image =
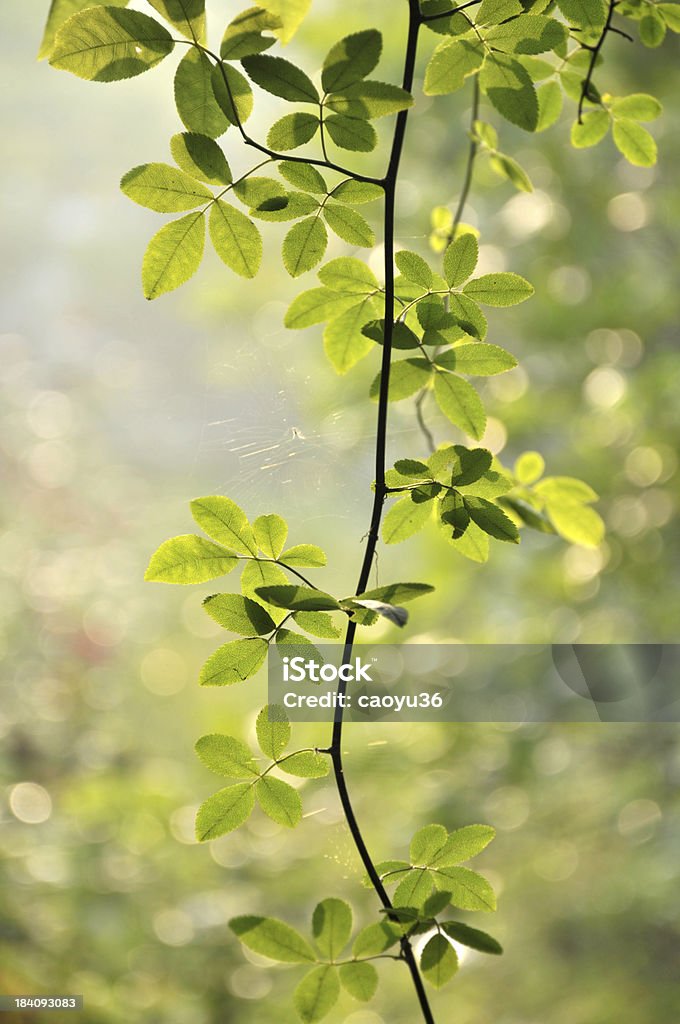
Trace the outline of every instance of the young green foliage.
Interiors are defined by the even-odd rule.
[[[349,657],[358,627],[407,624],[405,604],[432,591],[428,583],[369,584],[378,543],[397,544],[432,524],[455,551],[476,563],[487,561],[492,540],[516,545],[525,527],[592,548],[602,541],[604,530],[592,488],[569,476],[546,476],[543,457],[528,451],[509,469],[487,448],[484,379],[516,368],[513,352],[491,340],[485,311],[518,305],[533,295],[533,286],[514,272],[478,273],[479,234],[461,221],[477,158],[483,156],[494,173],[520,191],[531,192],[532,180],[516,158],[500,149],[499,120],[533,134],[557,126],[565,106],[574,108],[571,144],[584,151],[611,135],[616,149],[634,166],[649,167],[657,161],[657,145],[646,126],[662,113],[659,101],[644,91],[616,97],[601,87],[610,37],[633,27],[641,45],[654,49],[680,28],[680,4],[561,0],[555,4],[492,0],[455,7],[446,0],[408,0],[410,23],[401,85],[372,77],[383,53],[382,33],[371,26],[347,36],[310,61],[309,71],[271,49],[292,39],[309,9],[310,0],[266,0],[231,17],[212,43],[203,0],[149,0],[144,11],[127,8],[126,0],[52,0],[40,52],[55,67],[95,83],[138,77],[180,48],[172,89],[179,122],[169,146],[174,165],[155,159],[124,173],[120,187],[128,199],[156,213],[174,215],[153,234],[142,262],[144,296],[152,300],[188,282],[203,261],[206,237],[225,267],[248,282],[270,258],[268,222],[283,224],[282,264],[293,279],[315,270],[319,283],[295,294],[283,321],[293,331],[319,327],[326,356],[339,376],[370,360],[369,395],[379,406],[373,510],[358,584],[343,598],[318,587],[306,572],[326,567],[326,554],[314,543],[288,543],[288,523],[275,512],[251,520],[235,501],[222,495],[196,498],[190,512],[203,533],[173,537],[152,554],[145,579],[182,585],[211,583],[240,569],[240,593],[205,593],[202,606],[213,621],[232,635],[205,661],[198,678],[203,686],[227,686],[253,678],[264,664],[270,643],[304,645],[316,656],[311,637],[330,641],[345,637]],[[427,825],[413,835],[408,860],[373,864],[351,813],[349,827],[382,905],[382,916],[360,930],[348,952],[353,923],[350,905],[333,897],[322,900],[313,911],[310,939],[275,917],[243,916],[230,921],[231,930],[250,951],[275,961],[309,967],[295,990],[294,1005],[302,1022],[313,1024],[333,1010],[342,990],[363,1003],[374,997],[379,978],[370,958],[389,957],[407,963],[425,1020],[434,1019],[419,979],[412,938],[427,935],[419,955],[421,974],[436,990],[452,980],[459,966],[454,942],[491,955],[502,952],[498,942],[481,930],[440,916],[451,906],[467,911],[492,911],[497,903],[488,880],[464,865],[484,849],[495,834],[489,825]],[[282,707],[266,706],[255,721],[258,755],[239,738],[214,732],[198,740],[195,751],[207,770],[234,781],[207,798],[197,811],[196,836],[206,842],[246,825],[256,806],[280,827],[297,827],[304,813],[300,792],[280,775],[313,781],[333,771],[343,794],[341,718],[336,722],[331,747],[288,750],[293,732]],[[414,105],[413,71],[421,42],[428,46],[422,91],[438,99],[463,91],[471,95],[468,163],[457,210],[435,207],[428,238],[437,263],[397,244],[395,198],[406,122]],[[429,453],[385,466],[388,403],[414,399]],[[372,122],[395,117],[383,175],[373,177],[342,162],[377,149],[381,138]],[[277,108],[263,143],[246,127],[257,103]],[[436,404],[447,438],[438,446],[422,415],[427,402]],[[232,173],[244,145],[258,161],[235,180]],[[365,252],[382,243],[386,259],[379,273]],[[349,248],[323,263],[333,234]],[[381,202],[383,235],[376,235],[370,204]],[[396,886],[390,902],[383,887]]]

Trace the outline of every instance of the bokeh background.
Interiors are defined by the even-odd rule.
[[[267,911],[305,928],[316,899],[333,893],[351,900],[360,925],[376,913],[329,782],[304,784],[305,821],[292,835],[255,813],[247,827],[206,847],[193,842],[194,809],[216,786],[192,754],[193,741],[204,731],[227,731],[248,739],[266,694],[264,676],[231,691],[199,691],[194,677],[220,638],[199,605],[208,587],[187,591],[142,583],[147,556],[165,537],[192,529],[186,500],[202,493],[227,493],[254,515],[275,510],[291,519],[293,542],[318,542],[330,553],[324,587],[351,590],[368,512],[374,406],[365,401],[374,357],[340,380],[325,361],[317,328],[287,336],[281,318],[298,285],[285,276],[272,241],[260,279],[244,285],[213,257],[184,289],[151,305],[143,300],[138,278],[142,252],[159,219],[128,202],[117,190],[118,178],[135,163],[168,159],[168,139],[179,127],[170,102],[173,61],[138,80],[109,86],[84,83],[34,62],[48,3],[30,0],[2,11],[3,122],[0,380],[2,389],[3,532],[0,536],[0,649],[3,655],[0,942],[0,992],[84,992],[87,1024],[203,1024],[293,1022],[290,997],[298,969],[268,967],[242,950],[225,925],[235,913]],[[667,103],[664,118],[653,127],[662,156],[655,170],[632,169],[608,142],[586,154],[568,148],[568,118],[537,140],[503,125],[502,145],[528,168],[535,193],[517,194],[480,163],[466,219],[481,229],[483,268],[523,272],[538,288],[534,301],[493,318],[491,336],[519,355],[522,367],[485,387],[492,420],[487,442],[509,459],[528,447],[542,451],[552,471],[582,476],[601,493],[607,542],[595,553],[529,534],[518,549],[496,545],[487,567],[468,564],[432,535],[380,553],[380,576],[431,579],[438,596],[415,607],[407,639],[440,642],[673,642],[680,613],[677,522],[680,361],[676,352],[680,61],[677,37],[656,52],[613,39],[608,54],[612,92],[651,91]],[[496,826],[500,837],[478,861],[500,891],[500,912],[486,926],[508,947],[500,961],[468,954],[457,979],[433,1000],[438,1020],[465,1024],[635,1024],[676,1020],[678,1001],[678,875],[680,860],[678,728],[670,725],[393,725],[355,726],[347,732],[347,771],[370,848],[378,859],[401,855],[414,829],[433,819],[452,827],[480,819]],[[423,250],[432,205],[455,203],[463,166],[466,100],[420,100],[409,131],[400,196],[399,243]],[[382,4],[315,0],[313,15],[292,48],[310,70],[337,37],[374,21],[387,35],[382,77],[398,81],[403,20]],[[352,1024],[412,1024],[418,1017],[401,967],[386,965],[378,998],[367,1010],[344,996],[330,1020]],[[409,402],[393,407],[391,456],[420,455],[423,449]],[[215,32],[225,20],[222,3],[211,2]],[[302,741],[324,742],[310,727],[297,727]],[[428,411],[439,440],[447,436],[444,422]],[[262,134],[275,108],[260,105]],[[247,166],[234,143],[232,166]]]

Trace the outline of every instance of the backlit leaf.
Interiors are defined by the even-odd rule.
[[[245,946],[254,952],[276,961],[287,963],[297,963],[314,962],[316,958],[311,946],[295,929],[276,919],[248,915],[232,919],[228,925]]]
[[[199,536],[193,535],[180,535],[164,542],[152,556],[145,574],[145,580],[180,584],[188,584],[205,582],[227,574],[238,564],[238,560],[234,554]]]
[[[212,654],[203,666],[199,678],[199,684],[203,686],[224,686],[244,681],[254,675],[264,663],[268,649],[266,640],[256,639],[235,640],[225,644]]]
[[[211,207],[209,221],[210,236],[214,247],[221,260],[238,275],[245,278],[252,278],[256,276],[261,262],[263,247],[261,235],[256,225],[244,214],[233,206],[217,199]]]
[[[278,824],[291,828],[295,827],[300,821],[302,817],[302,806],[300,796],[294,788],[283,781],[268,775],[261,778],[255,785],[256,796],[261,808],[268,817]]]
[[[212,840],[233,831],[246,821],[254,808],[255,796],[252,783],[247,782],[226,787],[207,799],[200,807],[197,813],[195,828],[196,838],[201,842]]]
[[[333,46],[323,62],[322,81],[324,92],[329,93],[341,91],[369,74],[378,63],[382,50],[382,36],[376,29],[368,29],[345,37]]]
[[[49,60],[53,67],[68,71],[81,78],[92,81],[109,82],[137,76],[156,65],[174,49],[174,42],[169,32],[153,18],[139,12],[100,5],[75,14],[58,29]]]
[[[196,754],[204,765],[217,774],[237,778],[250,778],[259,776],[256,761],[248,747],[240,741],[232,737],[221,734],[211,734],[200,737],[195,746]]]
[[[352,929],[352,910],[348,903],[340,899],[334,898],[326,898],[315,907],[312,918],[312,930],[315,941],[322,955],[330,960],[335,960],[342,952],[349,941]]]
[[[294,1005],[298,1015],[304,1024],[315,1024],[326,1016],[338,1000],[340,989],[340,984],[337,971],[333,966],[324,965],[314,969],[305,976],[295,989],[293,999]]]
[[[151,240],[145,253],[142,266],[142,284],[145,297],[150,300],[177,288],[191,278],[198,269],[203,256],[205,243],[205,222],[203,212],[196,212],[171,222],[160,229]]]
[[[259,712],[256,722],[256,732],[258,743],[263,753],[275,760],[279,759],[289,742],[291,734],[291,728],[284,709],[278,705],[267,705]]]
[[[242,554],[257,555],[258,550],[252,529],[244,512],[235,502],[225,496],[208,496],[195,499],[189,504],[193,518],[210,537]]]
[[[163,163],[149,163],[133,168],[123,176],[120,186],[124,194],[140,205],[158,212],[179,212],[192,209],[214,199],[211,191],[184,171]]]

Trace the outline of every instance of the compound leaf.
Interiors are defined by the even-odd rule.
[[[295,827],[300,821],[302,817],[302,806],[300,797],[296,790],[286,782],[268,775],[259,779],[255,786],[256,796],[261,808],[268,817],[276,823],[289,828]]]

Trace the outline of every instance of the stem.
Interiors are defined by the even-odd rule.
[[[480,94],[478,75],[473,77],[473,96],[471,112],[470,133],[470,142],[464,180],[458,204],[451,229],[448,236],[447,244],[452,241],[461,222],[471,187],[476,157],[478,152],[479,144],[474,127],[475,123],[478,119]]]
[[[617,6],[617,0],[609,0],[607,19],[597,42],[591,49],[591,56],[587,73],[582,88],[578,106],[578,123],[582,124],[583,108],[584,103],[587,98],[598,57],[607,35],[611,28],[611,24],[616,6]]]
[[[388,168],[384,181],[385,200],[384,213],[385,296],[384,311],[385,324],[375,450],[375,490],[365,552],[355,593],[360,594],[366,589],[375,555],[386,490],[385,475],[389,384],[391,363],[394,305],[394,231],[396,187],[408,116],[408,110],[398,113]],[[392,905],[366,845],[351,802],[344,774],[342,752],[343,707],[337,706],[335,712],[330,750],[338,793],[349,830],[370,881],[384,908],[391,911]],[[409,22],[402,88],[409,92],[412,88],[419,30],[421,19],[418,0],[409,0]],[[401,950],[409,969],[425,1024],[435,1024],[410,940],[405,936],[401,939]],[[356,634],[356,622],[349,621],[346,633],[343,655],[345,663],[351,656]],[[340,680],[337,693],[342,696],[346,693],[346,681]]]

